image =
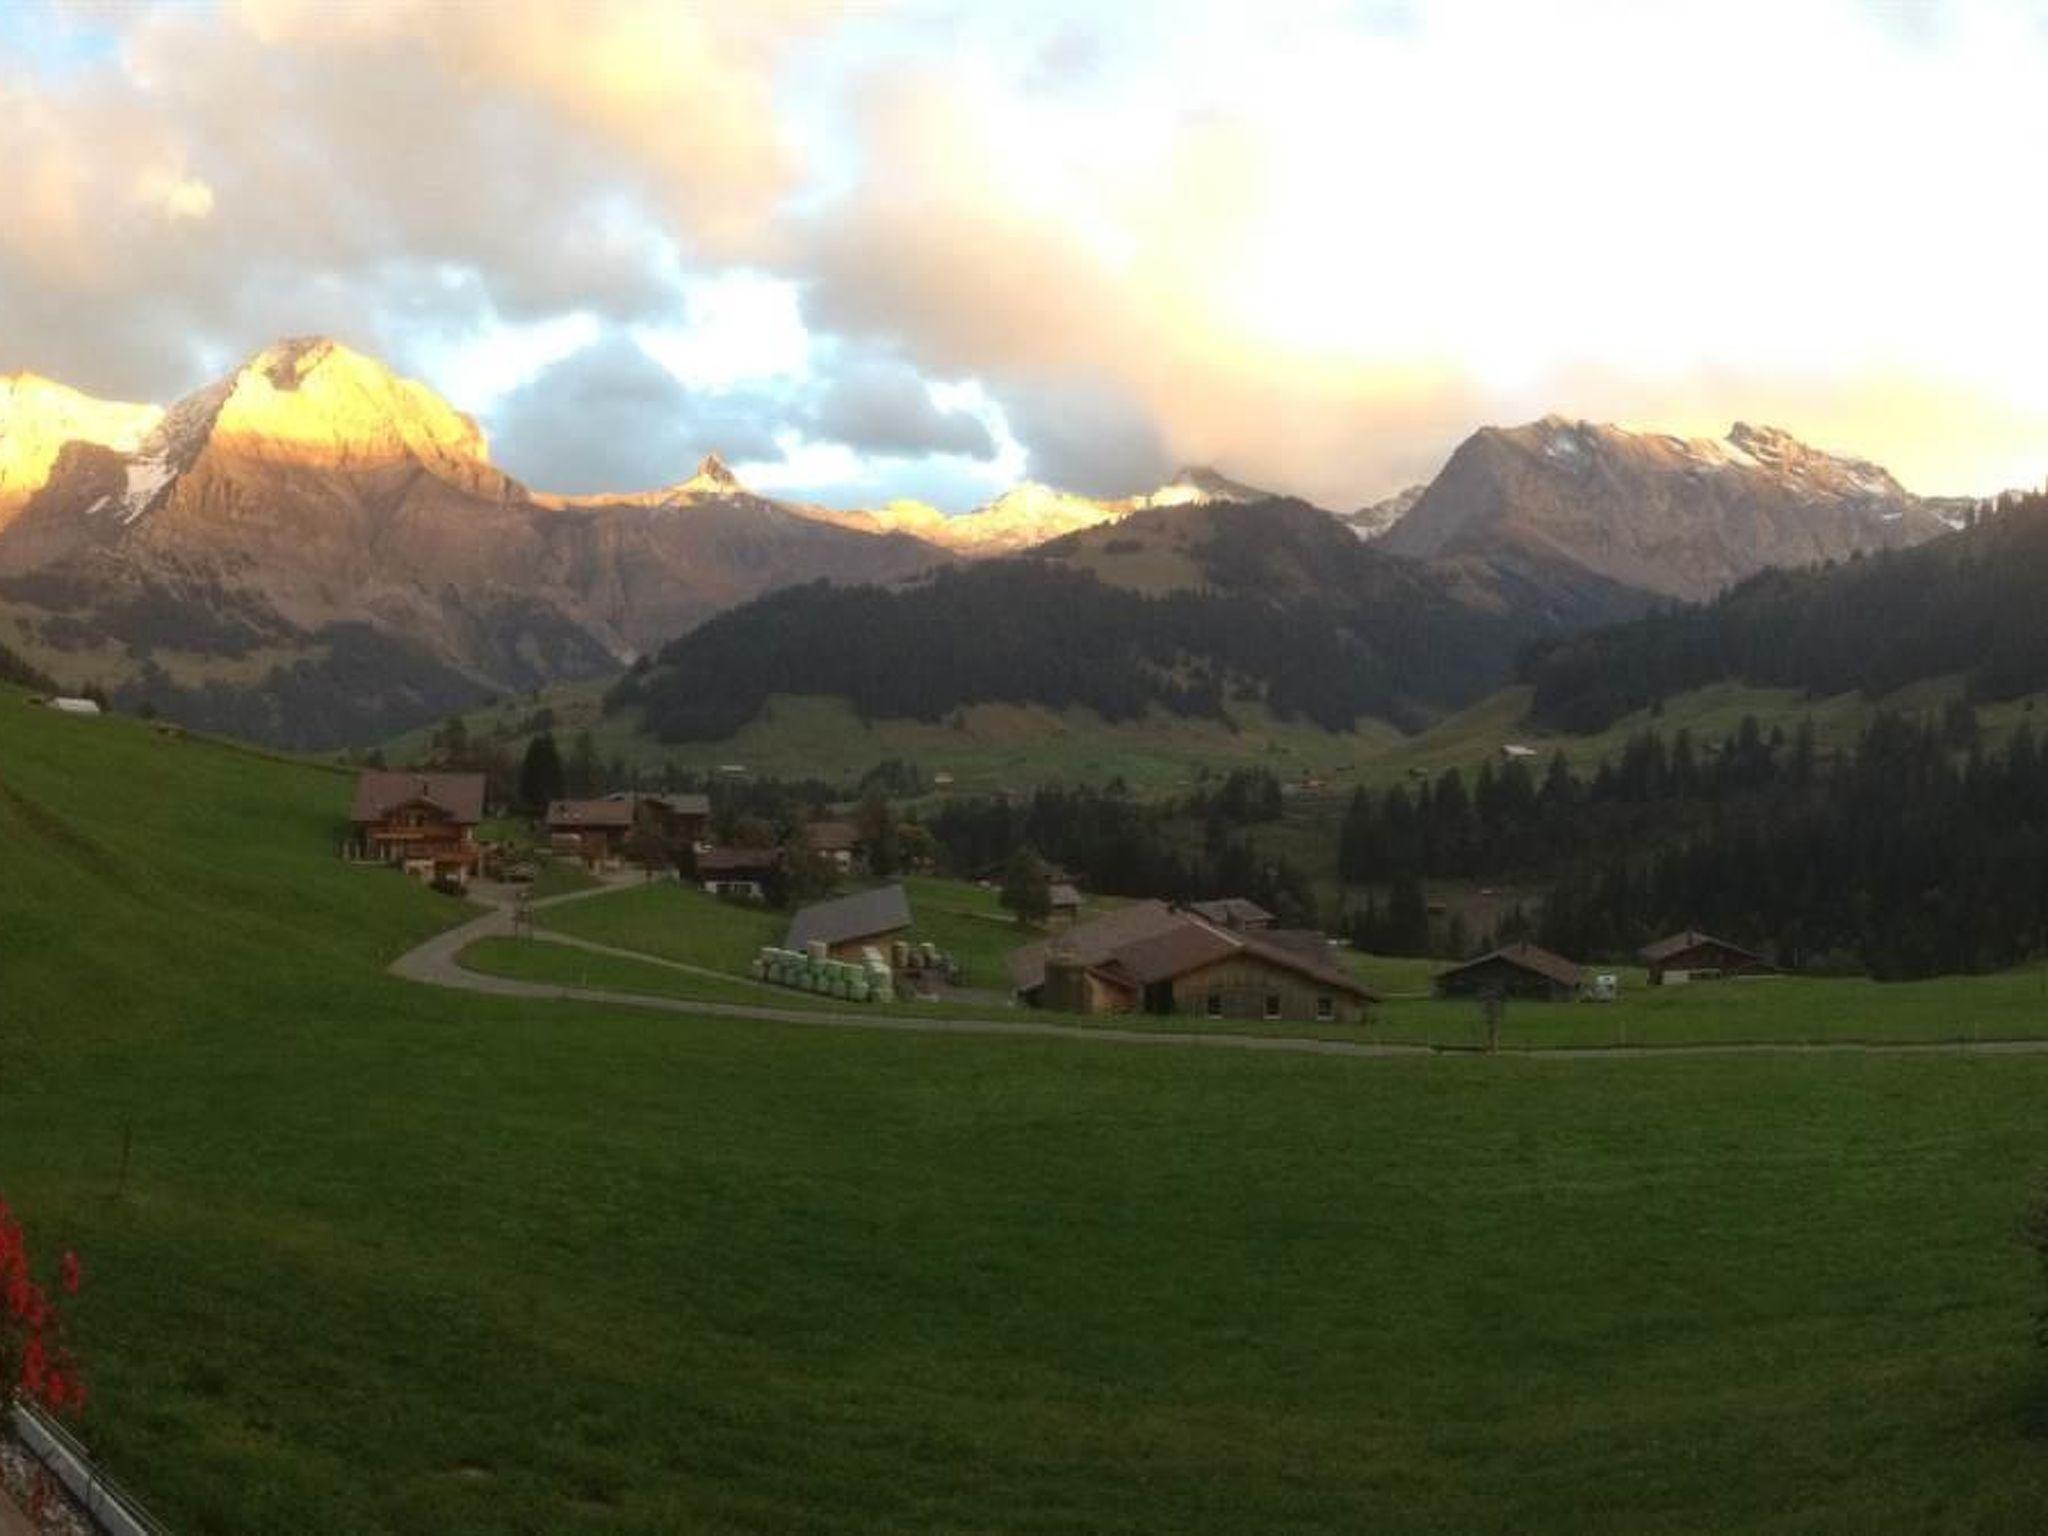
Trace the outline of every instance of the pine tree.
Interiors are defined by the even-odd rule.
[[[1020,923],[1041,924],[1050,913],[1050,895],[1048,871],[1034,850],[1027,845],[1019,845],[1011,855],[1007,863],[999,898],[1000,904],[1014,915]]]
[[[518,779],[519,802],[531,814],[544,815],[551,803],[565,796],[565,776],[562,762],[552,733],[544,732],[532,739],[525,752]]]

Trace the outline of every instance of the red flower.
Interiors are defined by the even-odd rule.
[[[75,1251],[66,1250],[60,1258],[60,1277],[64,1291],[68,1294],[74,1295],[78,1292],[81,1281],[81,1270],[80,1263]]]

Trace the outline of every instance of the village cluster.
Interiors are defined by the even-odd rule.
[[[1279,927],[1273,914],[1243,897],[1180,903],[1138,899],[1082,919],[1085,898],[1073,881],[1054,870],[1048,883],[1044,937],[1018,946],[1007,956],[1007,993],[1024,1006],[1070,1015],[1173,1014],[1224,1020],[1364,1022],[1383,996],[1346,967],[1329,937],[1315,929]],[[751,963],[752,978],[853,1003],[944,997],[963,980],[953,956],[915,936],[916,918],[903,884],[885,883],[796,907],[783,944],[764,947]],[[376,770],[358,775],[344,855],[352,860],[396,866],[421,881],[458,893],[480,878],[516,884],[533,877],[504,847],[478,836],[485,817],[486,780],[480,773]],[[597,798],[554,800],[543,817],[547,854],[603,872],[624,869],[638,840],[690,850],[691,876],[709,895],[758,903],[774,888],[785,849],[724,846],[710,840],[712,814],[706,794],[620,792]],[[1433,978],[1437,996],[1483,1000],[1612,1000],[1617,979],[1529,943],[1515,943],[1447,967]],[[1765,957],[1707,933],[1687,929],[1649,945],[1639,955],[1652,986],[1773,973]],[[866,873],[858,830],[851,822],[820,819],[802,829],[811,854],[842,878],[857,881]]]

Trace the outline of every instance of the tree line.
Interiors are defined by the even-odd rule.
[[[1725,679],[1802,690],[1813,697],[1855,692],[1877,699],[1920,680],[1958,674],[1973,700],[2001,700],[2048,688],[2048,606],[2039,599],[2048,578],[2048,495],[2015,496],[1966,531],[1914,547],[1863,555],[1801,571],[1767,570],[1740,583],[1709,603],[1665,609],[1635,621],[1528,646],[1519,665],[1520,677],[1533,685],[1532,719],[1577,734],[1600,730],[1633,711],[1655,708],[1669,696]]]
[[[2002,747],[1986,747],[1967,701],[1924,720],[1883,712],[1847,750],[1821,751],[1809,723],[1766,731],[1752,718],[1720,741],[1642,732],[1587,776],[1554,757],[1539,779],[1521,761],[1483,768],[1469,788],[1458,772],[1353,798],[1339,831],[1339,873],[1346,882],[1387,890],[1387,906],[1367,905],[1375,947],[1418,953],[1428,934],[1423,881],[1533,875],[1548,887],[1538,912],[1510,914],[1511,931],[1581,959],[1624,959],[1649,940],[1683,927],[1702,927],[1801,969],[1866,970],[1880,980],[2003,968],[2048,950],[2048,760],[2031,725],[2022,723]]]

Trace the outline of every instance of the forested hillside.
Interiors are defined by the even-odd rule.
[[[1966,531],[1909,549],[1885,551],[1803,571],[1769,571],[1750,578],[1707,604],[1663,610],[1645,618],[1533,646],[1522,669],[1534,688],[1533,719],[1552,728],[1590,732],[1673,694],[1721,680],[1803,689],[1816,696],[1859,690],[1875,697],[1923,679],[1960,673],[1974,699],[2010,699],[2048,686],[2048,496],[2016,498],[1999,513]]]
[[[1502,602],[1464,569],[1449,573],[1366,547],[1325,514],[1300,503],[1280,501],[1150,513],[1050,544],[1032,557],[937,571],[925,580],[896,588],[807,586],[776,593],[722,615],[662,649],[653,666],[627,679],[608,698],[610,708],[639,707],[652,734],[671,742],[718,739],[740,728],[775,693],[840,696],[865,716],[936,720],[967,704],[1004,703],[1086,707],[1113,721],[1133,718],[1154,705],[1180,715],[1226,718],[1233,704],[1260,702],[1278,716],[1341,731],[1370,716],[1407,727],[1497,687],[1520,644],[1535,635],[1633,610],[1640,597],[1595,583],[1564,611]],[[1118,580],[1117,564],[1149,537],[1177,563],[1175,580],[1154,591]]]

